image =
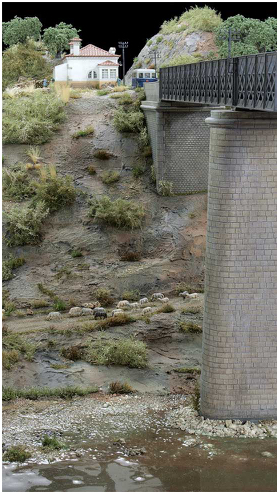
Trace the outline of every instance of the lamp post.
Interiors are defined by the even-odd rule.
[[[158,59],[160,58],[160,55],[157,50],[152,50],[152,53],[154,57],[155,74],[155,78],[156,78],[156,74],[157,60]]]
[[[231,56],[231,42],[234,41],[238,41],[241,39],[240,32],[239,30],[235,28],[229,27],[228,31],[223,31],[222,35],[221,33],[220,35],[220,39],[227,39],[228,41],[228,57],[230,60]]]
[[[123,69],[123,85],[125,85],[125,49],[129,48],[128,47],[128,42],[118,42],[118,47],[123,50],[122,51]]]

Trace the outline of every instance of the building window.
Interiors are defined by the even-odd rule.
[[[108,79],[108,69],[102,69],[102,79]]]
[[[91,78],[97,79],[97,72],[95,71],[90,71],[88,74],[88,79],[93,79]]]
[[[117,77],[117,73],[116,69],[110,69],[110,79],[115,80]]]
[[[92,72],[91,70],[88,74],[88,79],[91,79],[92,77]]]
[[[95,71],[93,71],[93,78],[96,79],[97,79],[97,72]]]

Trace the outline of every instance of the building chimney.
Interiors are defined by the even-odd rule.
[[[109,53],[112,53],[110,54],[115,55],[116,51],[116,48],[114,47],[110,47],[109,49]]]
[[[70,48],[70,54],[73,55],[78,56],[79,54],[81,43],[82,40],[79,38],[74,38],[69,41]]]

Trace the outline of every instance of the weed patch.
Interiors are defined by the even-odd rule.
[[[106,224],[120,228],[127,228],[132,229],[141,227],[143,220],[145,216],[145,212],[142,205],[133,202],[120,199],[113,201],[108,196],[103,196],[101,199],[97,200],[92,204],[88,215]]]
[[[18,201],[22,201],[31,197],[35,194],[35,188],[34,184],[30,181],[30,177],[27,172],[23,167],[19,167],[11,170],[3,169],[2,174],[2,185],[3,195],[5,199],[10,199]]]
[[[71,252],[71,256],[74,258],[82,257],[83,255],[81,251],[82,250],[76,249]]]
[[[181,314],[196,314],[201,313],[201,308],[199,307],[189,307],[181,310]]]
[[[59,450],[65,448],[65,445],[59,441],[58,440],[56,436],[51,437],[47,435],[43,436],[42,445],[43,448],[47,448],[51,450]]]
[[[120,174],[118,171],[114,171],[110,170],[105,172],[101,175],[101,179],[104,184],[109,185],[110,185],[120,180]]]
[[[88,135],[93,135],[95,131],[94,130],[93,126],[88,126],[86,129],[75,132],[77,133],[72,134],[72,138],[77,139],[83,137],[90,136]]]
[[[138,111],[132,110],[128,111],[121,107],[115,111],[114,118],[113,122],[115,127],[119,132],[126,133],[139,133],[144,125],[144,116],[142,112],[138,110]]]
[[[104,288],[100,288],[96,290],[95,295],[96,299],[100,302],[102,306],[106,307],[113,304],[114,303],[114,299],[111,295],[111,293],[108,289]]]
[[[93,165],[89,165],[87,169],[87,170],[90,176],[91,175],[95,175],[96,173],[96,169]]]
[[[131,302],[139,301],[140,295],[139,291],[135,290],[127,290],[122,293],[122,300],[127,300]]]
[[[105,89],[100,89],[102,90],[98,90],[97,93],[98,96],[104,96],[108,94],[109,94],[110,91]]]
[[[172,196],[173,194],[173,183],[169,181],[164,180],[160,180],[158,186],[158,191],[160,195],[165,196]]]
[[[180,321],[179,327],[180,331],[181,331],[185,333],[196,334],[201,334],[202,332],[202,327],[192,322],[185,323],[181,322]]]
[[[111,158],[112,156],[112,154],[106,150],[102,149],[98,149],[94,154],[94,157],[101,160],[107,160]]]
[[[12,278],[13,276],[13,270],[21,266],[25,263],[25,259],[23,258],[16,258],[12,255],[10,255],[8,259],[2,261],[2,281],[6,281]]]
[[[19,361],[20,355],[18,351],[16,350],[7,350],[9,351],[3,350],[2,353],[2,367],[7,370],[10,370],[13,365]]]
[[[38,243],[41,239],[42,235],[42,229],[43,221],[47,216],[49,212],[44,203],[38,202],[35,207],[15,207],[10,211],[2,214],[6,217],[7,223],[7,232],[4,238],[9,247]]]
[[[74,361],[81,360],[83,356],[83,352],[81,348],[77,346],[72,346],[68,348],[62,348],[61,353],[61,355],[69,360],[70,360]]]
[[[76,396],[84,396],[98,391],[98,388],[94,386],[83,388],[76,386],[67,386],[69,387],[53,388],[37,388],[35,387],[27,389],[19,389],[8,387],[3,387],[2,396],[2,401],[9,401],[18,398],[23,398],[33,400],[37,400],[46,397],[52,397],[57,398],[70,399]]]
[[[147,365],[147,349],[145,343],[130,338],[126,339],[121,339],[116,341],[112,340],[108,340],[104,341],[100,340],[90,344],[85,354],[85,360],[92,364],[103,365],[121,365],[133,368],[145,368]]]
[[[128,394],[133,393],[136,391],[127,383],[122,383],[118,381],[116,381],[109,384],[109,393],[112,394]]]
[[[138,178],[143,175],[145,171],[145,167],[144,167],[140,165],[135,165],[132,170],[132,173],[134,178]]]
[[[23,463],[28,459],[31,457],[31,453],[27,450],[25,446],[21,445],[16,445],[18,446],[12,446],[4,453],[3,458],[4,461],[13,462]]]
[[[40,182],[36,182],[36,195],[33,200],[34,204],[43,203],[49,211],[50,214],[64,207],[71,205],[75,201],[76,193],[71,176],[61,177],[57,177],[56,167],[51,166],[46,170],[41,169],[41,178]]]
[[[140,260],[141,258],[141,253],[139,252],[131,251],[127,251],[122,254],[121,253],[120,260],[123,261],[132,262],[136,262]]]
[[[105,330],[110,327],[120,326],[123,325],[130,324],[136,321],[136,319],[135,318],[124,313],[120,313],[112,317],[110,317],[97,323],[96,324],[94,329],[99,330]]]
[[[164,305],[155,312],[159,313],[170,313],[175,311],[175,308],[170,304],[166,304]]]
[[[182,368],[178,368],[174,369],[174,372],[185,374],[200,374],[201,372],[201,370],[199,368],[195,367],[190,368],[188,367],[180,367]]]

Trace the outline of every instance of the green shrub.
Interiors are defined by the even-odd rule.
[[[131,105],[133,103],[133,99],[129,93],[124,93],[126,94],[123,94],[121,98],[119,100],[119,104],[122,105]]]
[[[46,218],[49,212],[44,203],[39,202],[33,207],[15,207],[10,211],[3,214],[7,220],[7,232],[4,238],[8,246],[17,246],[37,243],[41,240],[43,220]]]
[[[10,255],[8,259],[2,261],[2,281],[6,281],[12,278],[13,276],[12,271],[17,268],[21,266],[25,263],[25,259],[23,258],[15,258],[14,256]]]
[[[175,311],[175,308],[170,304],[164,304],[162,307],[157,310],[157,313],[170,313]]]
[[[75,99],[80,99],[82,97],[80,92],[71,88],[70,93],[70,98]]]
[[[45,295],[49,296],[50,299],[55,299],[56,297],[56,296],[55,292],[49,289],[41,283],[38,283],[37,286],[40,292],[44,294]]]
[[[133,317],[125,313],[119,313],[121,314],[116,314],[116,315],[103,320],[96,323],[96,325],[94,329],[99,330],[105,330],[110,327],[120,326],[128,324],[130,324],[136,321],[137,320]]]
[[[141,129],[139,137],[139,140],[141,147],[149,146],[150,142],[148,132],[146,127],[145,127]]]
[[[9,369],[14,363],[18,361],[20,354],[28,361],[32,361],[34,357],[34,354],[36,350],[36,346],[28,342],[28,341],[18,334],[13,334],[8,334],[2,338],[2,342],[3,350],[3,354],[5,353],[3,360],[3,366],[8,365],[4,368]]]
[[[156,43],[160,43],[163,39],[163,36],[158,36],[156,39]]]
[[[94,130],[93,126],[88,126],[86,129],[75,132],[77,133],[72,134],[72,138],[77,139],[83,137],[85,137],[89,135],[93,135],[95,131]]]
[[[83,255],[81,251],[82,250],[76,249],[72,251],[71,254],[71,255],[73,258],[82,257]]]
[[[70,205],[74,202],[76,197],[76,192],[72,180],[71,176],[61,177],[57,176],[55,167],[50,167],[42,176],[40,182],[36,182],[36,195],[33,200],[33,204],[44,203],[50,214],[62,208]]]
[[[48,448],[52,450],[59,450],[65,447],[64,444],[63,444],[59,441],[58,440],[56,436],[51,437],[47,435],[44,435],[42,442],[42,447],[44,448]]]
[[[67,304],[62,300],[57,297],[55,297],[54,300],[53,309],[57,311],[62,311],[67,309]]]
[[[115,127],[119,132],[128,133],[139,133],[144,125],[144,114],[140,111],[126,111],[122,108],[120,108],[115,111],[113,123],[114,123]]]
[[[109,94],[110,91],[105,89],[100,89],[102,90],[98,90],[97,93],[98,96],[103,96]]]
[[[96,298],[101,304],[101,305],[105,307],[113,304],[114,302],[114,300],[109,290],[105,288],[101,288],[97,289],[95,294]]]
[[[180,322],[179,326],[180,330],[181,331],[185,333],[198,334],[202,333],[202,327],[192,322],[185,323],[181,322]]]
[[[49,302],[45,301],[47,300],[39,299],[41,300],[33,300],[31,303],[32,308],[35,309],[47,307],[49,306]]]
[[[161,26],[160,33],[164,34],[170,34],[174,32],[175,32],[177,26],[178,18],[176,17],[168,21],[164,21],[162,25]]]
[[[109,185],[116,182],[120,180],[120,173],[117,171],[110,170],[105,172],[101,175],[101,179],[104,184]]]
[[[115,99],[121,99],[122,98],[122,94],[116,93],[117,94],[112,94],[111,93],[110,98]]]
[[[3,143],[36,144],[44,143],[50,140],[53,135],[54,131],[58,129],[60,123],[65,119],[64,104],[53,92],[44,93],[38,90],[28,97],[17,97],[3,102],[3,118],[2,123]]]
[[[118,381],[116,381],[109,384],[109,393],[112,394],[129,394],[135,392],[135,390],[127,383],[122,383]]]
[[[200,287],[194,286],[196,287],[192,287],[186,282],[181,282],[176,286],[175,291],[176,295],[180,295],[178,294],[186,290],[189,294],[194,293],[203,293],[204,291],[204,287]]]
[[[146,42],[147,46],[151,46],[153,41],[150,39],[146,41],[148,42],[147,43]]]
[[[162,68],[170,66],[184,65],[198,62],[203,60],[203,58],[202,56],[198,57],[195,57],[191,55],[186,54],[184,55],[179,55],[165,62],[161,65],[161,69]]]
[[[160,180],[158,186],[159,184],[159,194],[163,196],[172,196],[173,194],[173,183],[169,181],[165,180]]]
[[[201,308],[199,307],[189,307],[181,310],[181,314],[197,314],[201,312]]]
[[[143,220],[145,216],[145,212],[142,205],[133,202],[120,199],[113,201],[107,196],[104,196],[91,205],[89,215],[106,224],[120,228],[127,228],[132,229],[141,227]]]
[[[192,404],[195,411],[200,412],[200,383],[198,380],[195,385],[194,393],[191,398],[192,398]]]
[[[94,157],[101,160],[107,160],[111,158],[112,156],[112,154],[106,150],[102,149],[99,149],[101,150],[97,150],[94,154]]]
[[[19,167],[21,168],[11,170],[3,169],[2,174],[2,186],[3,194],[4,198],[17,200],[21,201],[30,197],[35,194],[35,189],[34,184],[30,182],[30,177],[27,172],[23,167]]]
[[[145,343],[130,338],[126,339],[112,340],[101,341],[103,340],[98,340],[90,344],[86,352],[85,359],[92,364],[103,365],[121,365],[133,368],[145,368],[147,365],[147,351]]]
[[[152,148],[151,146],[148,146],[144,147],[144,148],[142,152],[143,156],[146,158],[152,157]]]
[[[138,178],[143,175],[145,171],[145,167],[141,165],[135,165],[132,169],[132,173],[134,178]]]
[[[4,453],[3,458],[4,461],[15,462],[23,463],[32,456],[30,452],[26,450],[25,446],[21,445],[16,445],[18,446],[12,446]]]

